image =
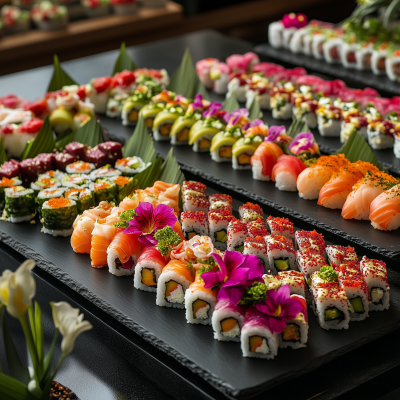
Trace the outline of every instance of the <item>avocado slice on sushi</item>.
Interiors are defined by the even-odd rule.
[[[241,244],[234,247],[235,252],[236,251],[243,253],[244,249],[244,243]]]

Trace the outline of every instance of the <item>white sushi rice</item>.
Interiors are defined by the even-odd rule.
[[[281,21],[277,21],[269,24],[268,31],[268,35],[269,43],[272,47],[277,48],[282,48],[283,46],[283,31],[286,29]]]
[[[372,43],[367,46],[359,46],[355,54],[356,60],[356,66],[357,70],[371,70],[371,60],[373,49]],[[367,59],[369,59],[369,61],[367,64]]]
[[[270,102],[270,96],[268,92],[268,91],[264,93],[261,94],[256,91],[252,90],[248,90],[246,93],[246,108],[249,108],[251,105],[254,98],[257,102],[261,110],[269,110],[271,109]]]
[[[344,41],[340,38],[331,38],[333,39],[328,39],[323,45],[323,55],[326,62],[330,64],[339,63],[341,62],[340,55],[341,51],[341,47]],[[332,49],[337,48],[338,56],[337,60],[332,57]]]
[[[317,59],[322,59],[324,58],[323,45],[325,38],[326,37],[322,34],[316,34],[318,35],[314,35],[314,37],[312,41],[312,55]]]
[[[184,309],[185,307],[185,292],[188,288],[192,282],[188,280],[174,271],[169,271],[165,273],[161,273],[157,283],[157,292],[156,303],[158,306],[165,307],[179,308]],[[166,287],[166,283],[170,281],[172,280],[178,283],[178,287],[173,291],[168,299],[165,298]]]
[[[393,137],[389,135],[383,134],[378,131],[373,130],[368,127],[367,132],[368,137],[368,141],[370,145],[373,149],[380,150],[390,148],[392,148],[394,144],[394,139]]]
[[[385,66],[386,64],[387,50],[385,49],[380,49],[378,50],[373,50],[371,58],[371,66],[372,72],[376,75],[382,75],[386,74],[386,66],[383,70],[379,68],[379,65],[382,59],[386,60],[385,61]]]
[[[186,319],[188,323],[194,324],[211,325],[212,316],[214,311],[216,302],[216,298],[211,294],[201,291],[193,291],[189,288],[185,293],[185,299]],[[197,317],[194,316],[193,311],[193,303],[198,299],[205,301],[205,302],[209,304],[201,308],[197,313]]]
[[[89,90],[88,89],[90,102],[94,105],[95,112],[98,113],[102,114],[106,113],[108,97],[109,97],[109,90],[100,93],[96,93],[94,89],[92,89],[90,83],[86,86],[91,88]]]
[[[389,79],[393,81],[398,82],[400,76],[395,73],[395,68],[399,68],[400,60],[400,56],[396,56],[392,54],[392,55],[387,57],[385,61],[385,64],[386,74],[389,78]]]
[[[55,237],[59,236],[63,237],[67,237],[72,235],[74,228],[63,230],[53,230],[43,227],[43,232],[46,234],[48,234]]]
[[[222,307],[223,303],[229,303],[225,299],[217,302],[217,306],[213,313],[212,318],[212,326],[214,333],[214,339],[221,341],[229,341],[240,342],[241,329],[243,324],[244,318],[243,314],[232,309],[233,308]],[[226,332],[222,332],[221,322],[228,318],[232,318],[237,321],[237,325],[232,329]],[[220,307],[218,305],[221,302]]]
[[[250,357],[268,359],[274,359],[278,352],[279,344],[279,338],[278,334],[274,333],[269,329],[265,326],[246,324],[243,325],[241,332],[241,346],[243,357]],[[257,348],[255,353],[250,351],[250,336],[259,336],[263,338],[263,344]]]
[[[165,135],[162,135],[160,132],[160,128],[165,125],[171,125],[175,122],[176,118],[171,118],[169,119],[164,119],[161,124],[156,127],[153,127],[153,139],[156,141],[168,141],[171,139],[170,138],[169,134]]]
[[[210,212],[208,216],[209,232],[209,236],[211,237],[214,247],[219,250],[224,251],[227,249],[227,242],[223,243],[219,241],[216,241],[215,237],[215,233],[224,230],[227,232],[229,222],[229,218],[227,217],[224,219],[219,219],[216,221],[211,218],[212,214]]]
[[[240,79],[235,77],[228,84],[228,91],[226,95],[227,100],[231,95],[234,95],[238,102],[245,102],[246,100],[246,93],[248,88],[247,85],[240,85]]]
[[[329,118],[327,122],[325,122],[323,117],[319,113],[317,116],[318,128],[320,135],[326,137],[340,137],[341,125],[341,121],[337,119],[330,119]]]
[[[286,104],[282,106],[278,109],[279,108],[272,108],[272,114],[273,118],[283,120],[288,120],[292,118],[292,104],[291,106],[290,102],[286,102]]]
[[[107,262],[109,270],[109,274],[110,273],[116,276],[129,276],[134,274],[135,272],[135,265],[137,260],[137,256],[130,256],[133,261],[133,265],[132,267],[128,269],[122,268],[118,268],[116,262],[117,259],[119,259],[119,255],[117,251],[114,249],[107,248]]]
[[[162,270],[164,266],[152,260],[146,259],[145,260],[138,262],[134,268],[134,287],[141,290],[151,292],[157,292],[157,287],[152,287],[145,285],[142,281],[142,270],[145,268],[149,269],[150,271],[154,273],[156,279],[155,281],[158,285],[158,279],[161,274]]]
[[[295,318],[286,320],[286,325],[294,324],[298,326],[299,330],[300,337],[300,341],[287,341],[283,339],[284,331],[279,336],[279,348],[287,348],[298,349],[306,346],[308,338],[308,332],[309,326],[305,319],[303,313],[298,313]]]
[[[252,168],[251,164],[247,164],[245,165],[239,164],[238,159],[238,157],[242,154],[247,152],[245,150],[244,152],[235,156],[233,154],[232,159],[232,168],[236,170],[248,170],[252,169]]]
[[[279,190],[284,191],[297,191],[297,180],[295,176],[291,173],[288,171],[283,171],[278,173],[275,177],[275,185]]]
[[[208,236],[208,227],[206,222],[203,223],[193,218],[185,218],[182,222],[182,230],[184,237],[188,240],[190,239],[188,235],[193,232],[197,235],[202,236]]]
[[[252,166],[252,175],[254,180],[266,181],[270,181],[272,177],[263,175],[262,171],[263,169],[262,163],[261,161],[256,159],[256,160],[253,161]]]
[[[90,176],[85,174],[72,174],[70,175],[66,175],[61,179],[61,183],[63,187],[64,186],[68,188],[82,188],[89,187]],[[80,185],[80,183],[84,181],[88,181],[86,182]]]
[[[396,158],[400,158],[400,139],[398,135],[396,133],[394,136],[394,143],[393,150]]]
[[[213,91],[218,94],[223,95],[224,95],[227,93],[228,89],[229,79],[229,75],[227,74],[222,74],[221,72],[219,79],[214,80],[213,83]]]
[[[113,178],[121,175],[121,170],[112,168],[108,169],[103,168],[99,168],[91,172],[89,176],[92,181],[94,181],[99,178]]]
[[[143,171],[149,166],[152,164],[150,163],[145,163],[140,157],[136,157],[135,156],[131,157],[127,157],[128,162],[126,163],[122,163],[121,161],[117,161],[115,167],[118,170],[123,174],[129,175],[133,175],[139,173]]]
[[[36,214],[30,214],[30,215],[18,217],[8,216],[8,218],[9,222],[14,223],[19,223],[23,222],[30,221],[34,218]]]
[[[356,63],[356,53],[358,49],[359,44],[351,44],[344,42],[343,41],[341,48],[340,57],[342,65],[346,68],[356,68],[357,64]],[[351,63],[348,59],[349,55],[353,53],[355,61]]]
[[[220,155],[220,147],[225,147],[223,143],[222,145],[215,150],[211,152],[210,151],[211,158],[213,161],[218,162],[232,162],[231,159],[232,158],[222,157]]]
[[[211,141],[214,136],[215,135],[209,134],[203,134],[205,135],[201,135],[198,139],[193,142],[192,150],[195,152],[209,152],[209,148],[205,148],[201,149],[199,147],[201,141],[205,139],[210,141],[211,144]]]
[[[294,32],[290,41],[289,48],[291,52],[296,54],[298,53],[302,53],[303,51],[303,39],[309,30],[309,28],[308,27],[304,27],[299,29]]]
[[[282,33],[282,46],[286,49],[290,49],[290,43],[292,38],[294,34],[297,30],[297,28],[293,27],[291,28],[285,28]]]

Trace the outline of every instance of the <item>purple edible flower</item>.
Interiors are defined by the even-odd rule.
[[[281,134],[286,132],[286,130],[285,126],[281,125],[283,126],[271,126],[269,129],[267,137],[263,140],[266,142],[271,142],[275,141],[278,137]]]
[[[210,105],[207,110],[204,111],[202,115],[204,119],[205,118],[211,118],[215,116],[220,110],[222,108],[222,104],[213,101]]]
[[[307,22],[307,17],[303,14],[300,13],[296,15],[295,13],[291,13],[289,14],[285,14],[283,18],[282,17],[282,22],[285,28],[291,28],[293,27],[298,29],[303,27],[307,25],[308,21]]]
[[[313,134],[309,132],[305,132],[297,135],[289,146],[289,150],[294,154],[297,155],[301,153],[301,152],[308,151],[312,152],[314,154],[319,151],[318,145],[315,143]]]
[[[228,122],[230,126],[234,126],[235,125],[243,118],[248,118],[249,112],[246,108],[241,108],[241,109],[233,111],[233,112],[224,116],[224,120],[227,124]]]

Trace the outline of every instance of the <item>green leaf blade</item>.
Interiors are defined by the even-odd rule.
[[[0,165],[7,161],[8,161],[8,160],[5,149],[3,145],[3,143],[1,139],[0,140]]]
[[[131,58],[127,52],[126,49],[125,43],[123,41],[120,48],[120,52],[113,69],[113,75],[120,72],[125,71],[123,70],[133,71],[138,68],[137,67],[137,66]]]
[[[223,111],[224,109],[227,113],[231,113],[234,111],[240,109],[240,106],[234,94],[230,94],[230,95],[224,102],[222,108]]]
[[[300,133],[307,132],[311,132],[306,122],[305,123],[302,119],[298,119],[293,114],[293,121],[286,134],[291,137],[293,138]]]
[[[160,173],[159,180],[166,183],[175,184],[180,184],[182,187],[182,184],[185,179],[185,177],[181,170],[179,165],[173,153],[173,148],[171,148],[168,153],[166,158],[160,169]]]
[[[253,99],[248,109],[249,111],[249,117],[251,121],[255,120],[256,119],[262,119],[263,121],[263,114],[255,97]]]
[[[76,130],[74,134],[72,140],[72,136],[68,138],[71,142],[76,141],[80,143],[85,144],[89,147],[95,148],[99,144],[103,142],[103,138],[101,125],[94,115],[92,118],[85,124]],[[62,145],[67,142],[67,138],[64,138],[66,140],[62,140]]]
[[[51,92],[59,90],[61,90],[63,86],[76,85],[78,85],[64,70],[61,66],[57,55],[54,55],[54,70],[52,78],[47,89],[47,92]]]
[[[42,366],[43,365],[44,357],[43,351],[44,339],[43,329],[42,316],[41,309],[37,301],[35,301],[35,311],[34,318],[35,330],[36,334],[35,343],[37,351],[39,364]]]
[[[32,141],[28,142],[22,154],[21,159],[22,160],[29,158],[33,158],[42,153],[52,153],[55,147],[55,142],[52,128],[49,121],[49,119],[47,116],[43,125],[36,138]]]
[[[156,181],[159,180],[160,170],[162,163],[162,158],[158,157],[148,168],[135,176],[135,178],[138,181],[137,186],[138,188],[143,189],[153,186]]]

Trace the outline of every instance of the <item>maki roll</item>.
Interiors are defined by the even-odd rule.
[[[398,82],[400,75],[400,49],[397,48],[395,51],[391,50],[386,59],[385,64],[386,75],[388,76],[390,80]]]
[[[374,49],[371,56],[371,66],[372,72],[376,75],[382,75],[386,74],[386,59],[388,55],[388,50],[389,44],[386,42],[378,44],[374,47]]]
[[[198,76],[200,80],[207,89],[212,89],[213,83],[213,81],[210,76],[210,72],[211,68],[219,62],[219,60],[215,58],[208,58],[198,61],[196,64],[196,71]]]
[[[278,277],[282,285],[288,285],[290,289],[290,295],[296,294],[305,297],[305,282],[304,277],[302,273],[298,271],[291,270],[289,271],[282,271],[278,273]]]
[[[44,202],[50,199],[63,197],[64,193],[66,189],[64,188],[57,188],[55,189],[44,189],[39,192],[35,200],[36,205],[38,213],[40,220],[42,217],[42,207]]]
[[[225,210],[230,212],[231,214],[233,209],[232,204],[232,198],[230,195],[224,194],[214,194],[209,196],[210,207],[209,210],[212,211],[220,211]]]
[[[194,268],[188,268],[188,263],[180,260],[171,260],[163,269],[157,283],[157,293],[156,304],[162,307],[185,308],[185,292],[193,281],[195,277]]]
[[[320,270],[322,266],[326,265],[326,261],[324,257],[310,248],[303,250],[299,250],[296,255],[297,265],[299,269],[303,274],[309,286],[311,285],[310,276],[315,272]]]
[[[89,176],[91,180],[96,181],[96,179],[101,178],[110,178],[110,179],[118,176],[121,175],[121,171],[117,169],[112,168],[110,164],[107,164],[91,172]]]
[[[96,113],[105,114],[107,107],[107,103],[109,95],[112,89],[112,78],[108,76],[100,77],[92,79],[89,84],[86,85],[86,93],[89,98],[90,102],[94,105],[94,109]]]
[[[68,190],[64,193],[64,197],[68,199],[72,200],[76,203],[77,209],[78,214],[82,214],[84,211],[89,209],[95,206],[94,197],[93,193],[90,189],[86,188],[73,188]]]
[[[129,93],[120,93],[112,91],[111,91],[107,104],[106,115],[111,118],[116,118],[120,117],[122,113],[123,107],[125,103],[129,97]]]
[[[3,210],[5,203],[5,189],[16,186],[20,186],[23,182],[17,178],[11,178],[11,179],[4,177],[0,180],[0,211]]]
[[[388,282],[386,264],[383,262],[378,260],[370,259],[364,256],[360,264],[360,268],[363,276],[368,286],[370,303],[369,304],[369,311],[382,311],[389,308],[390,298],[390,288]]]
[[[311,275],[311,287],[313,296],[314,310],[321,328],[328,330],[332,329],[337,330],[344,329],[348,329],[350,320],[348,308],[348,300],[345,292],[338,283],[337,274],[332,267],[327,266],[323,266],[319,271],[315,272]]]
[[[185,299],[186,319],[188,323],[207,325],[211,325],[212,318],[217,299],[218,289],[208,289],[204,287],[204,282],[201,278],[201,273],[197,272],[194,282],[190,284],[185,293]]]
[[[205,196],[206,196],[207,186],[204,184],[200,182],[194,181],[184,181],[182,185],[182,193],[184,194],[188,191],[192,191],[196,192],[201,193]]]
[[[201,236],[208,235],[207,213],[201,211],[186,211],[181,214],[181,219],[183,235],[187,241],[198,235]]]
[[[267,245],[263,236],[258,236],[256,237],[247,237],[244,242],[244,249],[243,254],[252,254],[257,256],[264,268],[264,272],[267,273],[269,272],[269,263],[267,251]]]
[[[360,43],[358,48],[356,52],[355,51],[356,61],[356,68],[359,70],[371,70],[371,61],[373,50],[373,43],[371,42],[366,41],[361,43]]]
[[[282,236],[271,234],[270,236],[266,237],[267,249],[268,252],[269,266],[273,274],[277,276],[280,271],[294,270],[297,268],[295,264],[295,252],[292,241]]]
[[[263,219],[264,217],[264,213],[261,207],[258,205],[248,202],[239,207],[239,213],[241,220],[241,222],[246,223],[257,220],[258,219]]]
[[[232,168],[236,170],[246,170],[252,168],[251,163],[251,158],[254,154],[258,147],[262,143],[262,139],[257,135],[250,133],[251,134],[246,134],[244,138],[240,138],[233,144],[232,149]]]
[[[288,82],[281,86],[277,86],[273,88],[270,94],[270,106],[272,110],[272,116],[276,119],[287,120],[292,118],[292,109],[291,98],[292,94],[295,90],[295,87],[292,82]]]
[[[288,220],[287,218],[275,217],[269,216],[267,220],[271,233],[271,234],[275,235],[284,236],[284,237],[292,242],[294,241],[294,232],[293,223]]]
[[[240,342],[241,330],[243,324],[246,308],[240,305],[236,305],[228,300],[218,300],[215,307],[212,317],[212,325],[214,333],[214,339],[221,341],[229,341]]]
[[[157,292],[157,285],[159,277],[167,263],[165,259],[157,248],[153,247],[148,247],[143,249],[141,253],[139,258],[132,263],[133,267],[135,265],[135,261],[137,260],[136,266],[134,268],[134,287],[137,289],[146,291],[151,292]],[[133,234],[128,236],[134,236]]]
[[[43,174],[45,175],[39,175],[36,181],[31,183],[31,189],[35,190],[36,195],[40,190],[52,188],[56,188],[60,186],[60,182],[57,178],[51,177],[47,176],[49,175]]]
[[[359,46],[356,36],[354,32],[346,32],[343,36],[343,41],[340,54],[341,61],[342,65],[346,68],[357,68],[356,54],[358,50]]]
[[[228,230],[228,226],[230,222],[234,217],[232,216],[230,211],[222,209],[221,210],[209,211],[208,216],[209,236],[211,237],[214,247],[219,250],[224,251],[227,249]]]
[[[319,254],[324,258],[326,257],[325,244],[324,238],[322,234],[316,232],[315,230],[311,231],[306,231],[302,230],[295,232],[295,247],[301,252],[308,250],[311,250]]]
[[[184,145],[188,144],[189,138],[189,132],[193,125],[197,122],[202,118],[202,113],[210,106],[210,102],[203,99],[201,94],[197,94],[195,98],[194,102],[189,104],[188,108],[185,114],[177,118],[173,124],[170,132],[171,144],[178,145]]]
[[[70,164],[66,166],[66,172],[69,174],[88,174],[92,172],[95,168],[95,164],[89,163],[82,161],[77,161],[75,162]]]
[[[150,103],[146,105],[140,110],[139,115],[142,115],[145,123],[148,128],[152,129],[154,120],[157,115],[164,109],[166,105],[169,101],[173,101],[175,98],[175,93],[165,90],[163,90],[160,94],[153,96]]]
[[[253,74],[247,83],[246,100],[246,108],[250,109],[251,103],[255,100],[258,104],[261,110],[271,110],[270,101],[270,89],[273,87],[269,79],[264,77],[259,74]]]
[[[95,182],[90,184],[90,189],[93,191],[94,195],[95,204],[99,204],[101,201],[114,202],[117,197],[117,187],[115,183],[111,179],[103,178],[98,178]]]
[[[131,157],[128,157],[119,159],[115,164],[115,168],[120,171],[122,175],[130,177],[135,175],[145,170],[151,163],[145,163],[140,157],[136,157],[135,156]]]
[[[328,30],[326,35],[325,40],[322,46],[323,56],[326,62],[330,64],[340,63],[341,48],[343,44],[343,38],[342,40],[343,33],[343,29],[335,29],[333,30]]]
[[[3,213],[3,217],[6,217],[12,223],[17,223],[31,220],[35,217],[36,213],[35,204],[35,195],[33,189],[26,189],[21,186],[13,186],[5,189],[5,205]]]
[[[260,236],[264,238],[269,235],[268,226],[266,222],[261,218],[257,218],[257,219],[248,223],[247,224],[247,228],[249,237],[254,238]]]
[[[328,105],[325,107],[320,107],[317,111],[317,115],[318,129],[321,136],[328,137],[340,137],[341,126],[342,110],[339,108],[332,105]]]
[[[269,322],[266,315],[260,312],[253,307],[249,307],[246,312],[241,331],[241,346],[243,357],[251,357],[269,359],[274,359],[278,352],[279,344],[279,337],[277,333],[271,331]]]
[[[247,84],[250,79],[250,76],[241,72],[231,74],[229,82],[227,87],[228,91],[226,95],[227,100],[230,96],[234,96],[237,100],[237,101],[242,103],[246,102],[246,94],[248,86]]]
[[[368,135],[367,130],[368,124],[368,120],[365,116],[361,114],[359,110],[352,110],[347,112],[343,112],[343,119],[340,134],[340,139],[341,143],[345,143],[349,138],[355,129],[365,140],[368,140]]]
[[[183,194],[183,211],[201,211],[205,213],[207,213],[209,209],[210,205],[209,201],[206,196],[202,195],[197,192],[187,191]]]
[[[348,247],[342,246],[328,245],[326,248],[326,252],[329,264],[334,267],[345,263],[352,262],[357,260],[357,255],[353,247],[347,246]]]
[[[283,32],[285,28],[285,27],[281,20],[280,21],[276,21],[269,24],[268,29],[268,35],[269,43],[272,47],[277,48],[282,48],[283,46]]]
[[[316,110],[319,108],[317,100],[313,100],[311,94],[301,94],[292,97],[293,109],[293,115],[298,119],[302,120],[306,123],[309,128],[314,129],[317,127],[317,121]]]
[[[251,158],[252,171],[253,179],[258,180],[264,181],[268,181],[271,179],[273,166],[275,165],[278,159],[283,153],[281,147],[274,143],[269,141],[263,141],[257,149],[254,154]]]
[[[111,178],[111,179],[117,187],[117,193],[116,200],[118,204],[126,197],[130,195],[134,190],[136,185],[137,185],[137,180],[132,177],[118,176],[117,177]]]
[[[78,214],[75,201],[61,197],[59,198],[53,198],[44,202],[42,207],[43,227],[43,232],[55,236],[70,236],[73,231],[73,224]]]
[[[82,188],[89,187],[92,181],[91,180],[89,175],[83,174],[70,174],[72,175],[67,175],[63,176],[61,180],[61,184],[63,187],[72,188]]]
[[[220,61],[210,68],[210,77],[213,81],[212,88],[214,92],[220,95],[224,95],[227,93],[228,89],[229,77],[231,72],[231,68],[227,64]]]
[[[227,238],[227,250],[232,251],[237,251],[243,253],[244,249],[244,242],[248,235],[247,229],[247,225],[238,220],[239,219],[232,218],[228,225],[227,232],[228,237]]]
[[[392,121],[384,119],[379,118],[370,122],[367,128],[368,142],[373,149],[378,150],[392,148],[394,144],[394,138],[396,131],[396,126]]]

